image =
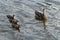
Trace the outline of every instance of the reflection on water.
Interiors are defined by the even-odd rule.
[[[60,7],[59,2],[58,1],[53,1],[43,0],[41,1],[37,0],[39,1],[25,0],[0,0],[0,35],[0,40],[59,40],[60,38],[60,30],[59,32],[60,28],[60,13],[59,15],[60,11],[59,12],[60,8],[59,10]],[[46,12],[48,19],[46,24],[47,28],[48,29],[44,30],[43,23],[40,21],[35,20],[34,18],[35,14],[34,15],[35,9],[42,12],[43,7],[44,7],[46,8]],[[12,14],[10,15],[15,14],[21,25],[21,29],[20,27],[21,32],[19,32],[12,30],[13,29],[9,27],[11,27],[11,24],[9,23],[7,18],[6,17],[7,14]],[[57,2],[58,5],[56,5],[56,2]],[[3,32],[1,32],[2,31],[3,29]]]

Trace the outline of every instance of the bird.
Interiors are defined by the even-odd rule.
[[[35,11],[35,18],[38,20],[46,20],[47,18],[45,13],[45,9],[43,9],[43,13],[39,12],[36,10]]]
[[[13,28],[17,30],[19,31],[17,32],[20,32],[20,28],[19,30],[20,26],[20,25],[16,23],[15,25],[13,22],[12,27]]]
[[[45,9],[43,9],[43,13],[39,12],[36,10],[35,11],[35,19],[38,20],[42,21],[44,26],[45,26],[44,29],[46,29],[46,25],[45,24],[47,20],[47,17],[45,13],[46,13]]]
[[[20,33],[20,28],[19,30],[20,26],[18,23],[19,22],[16,18],[15,20],[15,15],[11,16],[12,15],[7,15],[7,19],[8,18],[10,23],[11,23],[12,28],[13,28],[19,31]]]

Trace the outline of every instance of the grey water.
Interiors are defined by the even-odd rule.
[[[0,40],[60,40],[60,13],[59,15],[60,11],[60,0],[0,0],[0,32],[1,30],[0,35]],[[41,13],[43,8],[47,9],[46,10],[46,14],[48,19],[47,18],[46,27],[47,25],[46,30],[43,29],[44,27],[42,22],[37,20],[36,21],[34,15],[35,17],[35,12],[34,14],[35,10],[36,10],[40,11]],[[11,28],[10,29],[11,25],[8,20],[6,16],[6,15],[10,15],[8,14],[13,15],[14,14],[17,19],[18,19],[21,26],[20,30],[21,32],[16,31]],[[6,32],[1,31],[3,30]],[[8,31],[5,31],[6,30]]]

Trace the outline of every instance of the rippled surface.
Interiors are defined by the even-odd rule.
[[[54,0],[53,1],[51,0],[50,1],[46,0],[41,0],[43,1],[37,0],[38,1],[34,0],[33,1],[31,0],[0,0],[0,30],[8,30],[5,32],[0,32],[0,40],[60,40],[60,13],[59,15],[60,11],[60,4],[59,3],[60,1]],[[34,13],[35,9],[42,12],[43,7],[47,8],[46,9],[46,12],[48,19],[46,23],[47,27],[47,28],[45,31],[43,28],[43,23],[34,19],[34,15],[36,15]],[[6,17],[7,14],[12,14],[10,15],[15,14],[17,19],[18,19],[21,26],[20,30],[22,31],[20,32],[19,32],[12,30],[13,29],[9,27],[11,27],[11,24],[9,23],[7,18]]]

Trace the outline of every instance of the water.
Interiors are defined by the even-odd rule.
[[[47,0],[41,0],[43,1],[39,0],[37,1],[35,0],[0,0],[0,30],[2,31],[3,29],[3,32],[0,32],[0,40],[60,40],[60,13],[59,15],[60,11],[60,6],[59,2],[60,2],[59,0],[58,1],[56,0],[52,0],[54,1],[50,0],[49,1]],[[34,18],[35,14],[34,13],[35,9],[42,12],[43,7],[47,8],[46,9],[46,12],[48,19],[46,23],[47,27],[48,28],[44,31],[43,27],[43,23],[40,21],[35,20]],[[18,32],[14,30],[11,28],[10,29],[11,25],[8,21],[7,17],[5,16],[8,14],[12,15],[15,14],[17,19],[18,19],[21,26],[20,30],[22,31],[20,32]]]

